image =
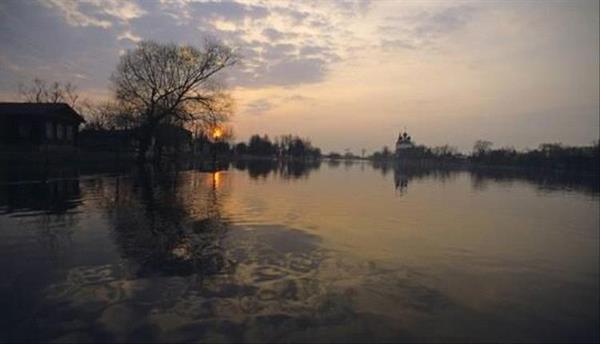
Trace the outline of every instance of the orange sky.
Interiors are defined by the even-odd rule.
[[[399,130],[406,127],[418,143],[429,145],[452,144],[467,152],[475,140],[485,138],[495,142],[496,146],[536,147],[538,143],[561,141],[568,144],[588,144],[599,137],[599,26],[597,1],[531,2],[327,1],[310,2],[258,1],[105,1],[93,0],[77,2],[50,0],[41,2],[8,0],[0,2],[0,38],[4,42],[0,57],[0,92],[3,99],[13,99],[18,83],[35,77],[75,82],[86,96],[96,98],[111,96],[108,79],[124,49],[132,48],[141,39],[200,44],[205,36],[216,37],[235,47],[243,57],[242,62],[225,77],[237,102],[237,111],[232,123],[237,140],[246,140],[251,133],[266,133],[272,136],[289,133],[308,137],[325,151],[350,149],[358,154],[363,147],[369,151],[393,144]]]

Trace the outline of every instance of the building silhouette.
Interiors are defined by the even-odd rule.
[[[400,133],[396,142],[396,151],[395,149],[396,156],[400,157],[401,156],[415,147],[415,145],[411,138],[405,130],[404,132]]]
[[[76,146],[78,139],[79,125],[86,121],[75,110],[65,103],[16,103],[0,102],[0,149],[13,150],[37,150],[44,148],[62,149]]]

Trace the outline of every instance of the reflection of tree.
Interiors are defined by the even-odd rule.
[[[525,168],[521,169],[517,168],[482,168],[476,167],[470,169],[472,184],[473,188],[477,190],[484,190],[490,182],[508,184],[517,181],[524,181],[536,185],[539,189],[547,191],[556,190],[575,190],[586,193],[593,194],[598,194],[600,191],[600,180],[598,176],[575,173],[564,171],[543,171]]]
[[[193,273],[214,273],[223,269],[227,264],[222,253],[220,242],[227,227],[221,216],[220,189],[220,176],[218,172],[213,174],[159,173],[151,169],[139,169],[131,179],[116,179],[112,190],[104,190],[103,205],[107,211],[112,222],[115,242],[123,257],[128,259],[139,275],[168,274],[186,275]]]
[[[243,170],[247,171],[250,177],[254,179],[262,178],[266,178],[270,173],[276,169],[277,163],[276,161],[269,159],[253,159],[249,160],[239,160],[234,162],[234,167],[239,170]]]
[[[339,167],[341,163],[339,159],[328,159],[327,161],[327,165],[331,168],[335,168]]]
[[[288,161],[282,161],[278,166],[278,171],[280,176],[285,179],[297,179],[303,177],[307,177],[312,170],[319,169],[321,164],[320,160],[312,161],[300,161],[290,160]]]
[[[394,172],[394,187],[402,194],[406,193],[410,182],[416,179],[431,178],[443,182],[455,177],[459,173],[468,173],[471,178],[473,188],[477,190],[484,190],[489,183],[503,183],[507,184],[519,181],[530,183],[545,191],[570,189],[597,195],[600,191],[600,180],[598,176],[555,171],[544,171],[521,168],[484,168],[480,167],[451,165],[435,163],[405,162],[397,162],[373,161],[372,166],[375,170],[380,170],[384,177],[391,168]]]
[[[390,170],[392,168],[393,162],[392,162],[388,160],[372,160],[372,165],[375,170],[380,170],[383,176],[386,176],[387,174]]]
[[[216,338],[234,342],[281,341],[301,342],[322,340],[335,341],[354,339],[365,341],[373,338],[388,341],[403,339],[396,320],[360,307],[363,299],[381,298],[394,303],[405,312],[434,311],[446,303],[442,294],[407,273],[332,251],[324,247],[320,237],[305,231],[281,226],[257,225],[239,226],[229,225],[223,218],[223,200],[229,193],[226,173],[202,173],[198,172],[166,173],[149,170],[140,170],[128,177],[100,178],[85,184],[94,196],[99,196],[101,208],[105,211],[117,249],[136,278],[123,276],[120,264],[82,265],[69,269],[64,280],[47,288],[48,299],[40,323],[35,339],[55,339],[71,332],[55,314],[76,316],[83,319],[76,331],[88,333],[93,341],[131,341],[142,337],[148,341],[212,341]]]
[[[284,179],[296,179],[308,176],[312,171],[320,168],[321,160],[312,160],[308,161],[296,160],[280,160],[280,161],[268,159],[253,159],[249,160],[238,160],[233,163],[234,168],[241,170],[246,170],[251,178],[255,179],[268,177],[272,173]]]

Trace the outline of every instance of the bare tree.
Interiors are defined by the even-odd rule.
[[[439,146],[431,148],[431,153],[437,157],[444,157],[448,158],[449,157],[453,157],[459,154],[459,152],[457,148],[453,146],[447,144],[445,145]]]
[[[473,150],[473,155],[475,156],[479,156],[479,157],[484,155],[492,149],[493,143],[489,141],[483,140],[478,140],[474,143]]]
[[[85,100],[79,106],[82,114],[86,119],[85,129],[104,130],[127,129],[133,128],[135,124],[135,120],[129,111],[115,102],[110,101],[92,102]]]
[[[385,159],[389,159],[392,155],[392,153],[388,147],[389,146],[384,146],[381,153],[383,158]]]
[[[195,118],[184,123],[185,127],[191,131],[195,137],[203,136],[206,137],[220,136],[221,140],[231,139],[233,134],[232,129],[223,124],[228,121],[234,112],[233,107],[233,101],[229,95],[225,93],[222,93],[214,97],[211,105],[207,107],[203,105],[201,105],[199,110],[200,116],[196,116]]]
[[[163,44],[151,41],[141,41],[136,48],[125,53],[121,58],[116,70],[111,77],[118,102],[130,110],[137,123],[140,143],[138,159],[143,160],[160,124],[169,124],[190,125],[194,123],[201,123],[205,126],[214,125],[223,120],[224,112],[231,100],[223,91],[216,79],[216,74],[235,63],[237,59],[231,49],[224,45],[213,42],[207,42],[204,48],[200,49],[190,46],[180,46],[173,44]]]
[[[26,102],[47,103],[66,103],[74,108],[76,107],[79,99],[76,86],[69,82],[63,83],[56,81],[50,84],[43,80],[36,77],[29,85],[24,85],[22,83],[19,87],[19,94]]]

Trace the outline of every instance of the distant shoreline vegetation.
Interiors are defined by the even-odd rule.
[[[313,145],[309,139],[293,135],[282,135],[271,140],[268,135],[255,134],[246,142],[210,141],[212,140],[193,139],[189,136],[180,137],[170,150],[165,153],[173,159],[193,159],[208,160],[215,156],[220,160],[292,160],[302,162],[311,162],[325,159],[335,162],[359,160],[370,161],[378,165],[413,164],[433,166],[438,165],[461,167],[502,168],[524,168],[600,175],[600,147],[598,142],[588,146],[569,146],[558,143],[541,144],[537,149],[519,151],[513,148],[503,148],[493,149],[493,144],[488,141],[478,141],[474,144],[473,151],[469,154],[460,153],[456,148],[450,146],[430,147],[420,145],[394,152],[387,147],[368,155],[358,156],[349,151],[344,154],[333,152],[322,154],[321,149]],[[134,143],[124,144],[119,135],[113,136],[106,131],[111,140],[99,140],[104,144],[96,146],[84,143],[80,146],[79,153],[62,156],[60,152],[41,152],[34,152],[27,154],[4,152],[0,154],[1,160],[29,162],[70,163],[114,160],[134,161],[136,156],[136,148]],[[39,155],[45,155],[42,160]]]
[[[541,144],[535,149],[519,151],[511,147],[494,149],[491,141],[477,140],[470,155],[461,153],[454,147],[448,145],[430,148],[423,145],[416,146],[393,153],[386,147],[368,157],[368,159],[378,161],[431,161],[429,162],[494,167],[519,167],[558,170],[587,173],[600,174],[600,147],[597,141],[589,146],[569,146],[558,143],[547,143]],[[328,157],[337,158],[347,158],[332,152]]]

